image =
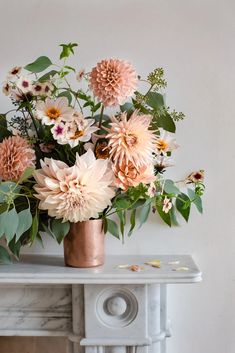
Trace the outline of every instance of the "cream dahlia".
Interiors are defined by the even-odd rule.
[[[58,123],[62,120],[66,121],[71,120],[72,114],[73,116],[74,110],[70,107],[69,106],[68,99],[65,97],[60,97],[55,100],[48,98],[44,101],[46,102],[41,101],[37,103],[36,108],[36,115],[38,119],[42,121],[42,123],[46,125],[50,125]]]
[[[97,64],[95,68],[92,69],[89,80],[90,86],[95,96],[106,106],[115,106],[123,103],[128,97],[132,96],[137,86],[137,75],[134,69],[131,64],[126,61],[121,60],[117,59],[111,59],[107,60],[103,60]]]
[[[149,126],[151,121],[151,115],[139,115],[138,111],[134,111],[128,121],[126,113],[121,114],[120,118],[112,117],[111,127],[108,131],[108,135],[106,136],[109,140],[110,156],[113,160],[115,164],[122,164],[124,160],[128,163],[130,161],[137,167],[151,163],[153,159],[152,155],[155,149],[155,136],[153,132],[149,130]]]
[[[116,186],[126,191],[128,187],[132,186],[136,187],[137,186],[141,183],[145,184],[149,184],[155,180],[154,172],[153,168],[151,164],[145,165],[140,166],[142,167],[137,168],[130,162],[126,163],[125,161],[120,165],[113,165],[113,170],[116,177],[116,181],[115,182]]]
[[[0,178],[3,180],[14,180],[18,181],[23,173],[27,167],[34,166],[35,158],[35,153],[26,140],[19,136],[13,136],[3,140],[0,144]]]
[[[41,163],[42,169],[35,171],[34,176],[37,182],[35,189],[37,193],[35,196],[40,200],[39,207],[42,210],[48,210],[48,215],[58,219],[62,218],[64,221],[77,222],[99,217],[99,213],[103,211],[107,206],[111,204],[111,200],[115,194],[112,184],[114,176],[108,160],[96,160],[93,152],[89,150],[82,156],[77,155],[76,162],[73,167],[69,167],[63,162],[52,159],[45,158]]]

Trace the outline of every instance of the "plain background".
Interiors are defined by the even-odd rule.
[[[235,238],[234,193],[235,151],[234,147],[235,113],[234,105],[235,63],[234,41],[235,37],[235,2],[227,0],[121,0],[117,1],[105,0],[20,0],[0,0],[0,7],[0,76],[3,81],[8,70],[15,65],[25,65],[41,55],[47,55],[53,59],[57,58],[59,53],[58,44],[74,41],[79,43],[76,59],[72,58],[72,63],[79,69],[85,67],[88,71],[99,59],[114,57],[130,60],[143,77],[156,67],[164,67],[168,81],[167,102],[171,107],[186,113],[188,119],[178,124],[177,139],[180,147],[175,154],[175,167],[168,170],[168,176],[177,179],[181,179],[194,169],[206,169],[206,193],[204,199],[204,216],[193,211],[189,224],[182,223],[181,227],[171,229],[164,226],[155,216],[124,245],[109,235],[107,242],[107,254],[162,254],[166,253],[179,254],[192,254],[203,273],[203,280],[202,284],[171,286],[169,292],[169,312],[173,325],[173,337],[168,340],[169,353],[235,353],[235,347]],[[35,247],[29,251],[47,253],[62,253],[62,248],[48,241],[45,250]],[[1,94],[0,109],[3,113],[10,108],[10,101]]]

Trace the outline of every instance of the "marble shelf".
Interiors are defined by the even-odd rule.
[[[166,338],[172,336],[167,311],[167,290],[168,284],[183,284],[201,282],[201,273],[190,255],[157,255],[135,256],[107,256],[104,266],[87,269],[83,269],[64,267],[63,257],[53,256],[32,256],[24,255],[20,262],[9,265],[0,265],[0,336],[63,336],[68,338],[67,353],[131,353],[167,353]],[[144,266],[143,270],[139,272],[133,272],[126,268],[119,268],[118,265],[127,265],[134,264]],[[161,268],[154,268],[144,263],[153,260],[161,260]]]

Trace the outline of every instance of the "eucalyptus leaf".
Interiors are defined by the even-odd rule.
[[[120,239],[119,231],[118,226],[113,220],[109,219],[107,219],[107,231],[113,235],[115,237],[119,239]]]
[[[129,112],[134,111],[135,108],[134,107],[132,103],[128,102],[126,102],[126,103],[120,106],[121,111],[124,112]]]
[[[61,219],[53,219],[51,223],[51,230],[54,235],[56,239],[59,244],[63,241],[64,237],[68,234],[70,227],[70,226],[69,222],[64,222],[63,224]]]
[[[3,264],[10,264],[12,261],[10,256],[7,250],[2,246],[0,246],[0,263]]]
[[[136,209],[134,209],[131,211],[130,220],[130,226],[131,224],[128,234],[129,238],[132,234],[136,224]]]
[[[38,231],[39,224],[38,213],[36,212],[33,218],[32,225],[32,226],[30,230],[30,237],[31,245],[32,245],[37,235]]]
[[[146,200],[146,201],[141,208],[139,215],[139,219],[140,223],[139,228],[147,221],[150,211],[151,207],[151,200]]]
[[[164,191],[168,194],[178,194],[180,192],[178,188],[177,188],[172,180],[168,179],[166,179],[164,185]]]
[[[4,233],[8,244],[13,238],[16,233],[16,231],[18,227],[19,222],[19,218],[15,208],[12,208],[10,211],[6,212],[0,216],[3,216],[4,228]]]
[[[13,255],[17,258],[18,261],[19,259],[21,245],[21,242],[20,241],[16,241],[16,237],[15,237],[9,242],[8,246]]]
[[[19,223],[18,221],[18,226],[16,232],[16,241],[18,241],[22,234],[28,230],[31,227],[32,223],[32,216],[29,208],[25,209],[18,213]]]
[[[35,169],[34,167],[27,167],[23,173],[19,180],[19,183],[21,183],[28,179],[30,177],[31,177]]]
[[[24,69],[28,70],[29,71],[34,73],[38,73],[43,71],[48,68],[48,67],[52,65],[52,63],[50,59],[46,56],[41,56],[33,62],[25,66]]]
[[[197,209],[200,213],[204,213],[203,212],[202,200],[200,196],[196,194],[195,193],[192,189],[188,189],[188,194],[192,202],[193,202]]]

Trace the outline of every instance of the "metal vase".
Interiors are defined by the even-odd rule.
[[[89,220],[81,222],[75,223],[71,223],[70,227],[70,231],[64,239],[64,257],[65,265],[67,266],[83,268],[95,267],[104,264],[104,238],[103,223],[101,219],[95,220]]]

